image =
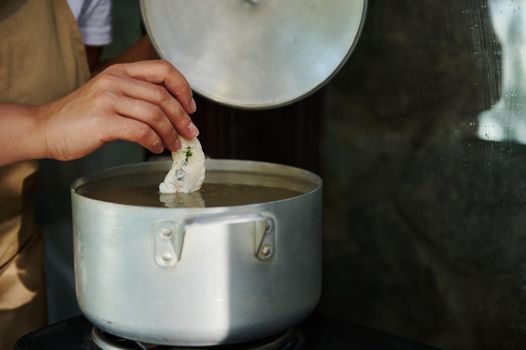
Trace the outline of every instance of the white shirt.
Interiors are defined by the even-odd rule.
[[[112,40],[111,13],[111,0],[68,0],[68,3],[72,12],[78,23],[83,39],[85,45],[96,46],[101,46],[109,44]]]

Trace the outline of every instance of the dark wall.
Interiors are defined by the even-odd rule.
[[[194,117],[194,121],[200,130],[200,139],[206,154],[213,158],[247,159],[279,163],[297,166],[316,172],[320,172],[321,162],[321,137],[323,125],[324,93],[323,90],[304,99],[299,103],[276,109],[260,111],[254,111],[238,110],[221,106],[203,98],[196,98],[199,108]]]
[[[493,30],[487,1],[408,1],[372,0],[362,38],[356,51],[344,69],[327,88],[322,174],[326,183],[324,240],[325,263],[324,294],[320,308],[332,314],[449,349],[520,349],[526,347],[523,284],[524,277],[526,221],[525,202],[526,149],[523,145],[505,139],[500,142],[481,140],[478,134],[480,113],[493,107],[501,97],[501,45]],[[520,7],[524,2],[499,1],[509,7]]]

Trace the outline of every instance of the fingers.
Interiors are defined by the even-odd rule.
[[[148,149],[154,153],[161,153],[164,149],[162,140],[152,128],[146,124],[137,120],[129,118],[117,116],[118,117],[113,118],[111,123],[108,123],[107,127],[104,132],[105,135],[102,141],[106,143],[117,140],[123,140],[137,143]]]
[[[57,101],[51,103],[48,109],[39,109],[38,114],[44,116],[37,118],[42,121],[50,157],[61,159],[74,159],[87,155],[105,143],[120,139],[135,142],[156,153],[162,152],[165,146],[175,152],[181,145],[179,135],[192,140],[199,133],[188,115],[196,110],[192,96],[192,92],[186,80],[172,65],[165,61],[147,61],[138,63],[115,65],[106,69],[76,91]]]
[[[173,65],[166,61],[162,60],[158,60],[154,61],[144,61],[121,65],[120,67],[125,73],[134,78],[143,80],[157,84],[163,84],[171,94],[175,96],[186,112],[190,114],[196,111],[196,107],[195,102],[192,97],[192,91],[186,79]]]
[[[164,113],[182,136],[188,139],[192,139],[197,136],[199,132],[191,120],[191,119],[177,100],[163,86],[139,80],[129,78],[121,77],[121,82],[115,84],[120,93],[132,98],[146,101],[160,107]]]
[[[145,101],[124,96],[117,96],[114,104],[115,112],[123,116],[137,120],[148,125],[160,138],[165,146],[173,152],[177,151],[181,146],[181,142],[175,129],[170,120],[164,112],[159,106]]]

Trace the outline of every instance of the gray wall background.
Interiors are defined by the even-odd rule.
[[[522,349],[526,348],[524,299],[526,224],[526,148],[511,132],[503,138],[481,137],[478,131],[493,127],[481,123],[480,115],[492,113],[504,129],[517,130],[525,119],[523,53],[526,49],[524,38],[525,1],[486,0],[437,1],[371,0],[363,36],[357,49],[346,66],[328,86],[323,143],[323,174],[326,192],[324,218],[324,294],[320,308],[332,314],[448,349]],[[496,35],[495,24],[505,28]]]

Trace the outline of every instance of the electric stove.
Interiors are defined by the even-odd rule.
[[[202,350],[206,349],[221,350],[327,350],[335,349],[364,350],[438,350],[432,347],[356,324],[351,323],[318,313],[314,313],[302,323],[296,327],[275,336],[247,343],[210,347],[181,347],[172,347],[144,344],[124,339],[102,332],[95,328],[82,316],[77,317],[48,326],[22,337],[15,346],[15,350],[98,350],[102,349],[115,350],[126,350],[130,349],[149,350],[159,349],[166,350]]]

